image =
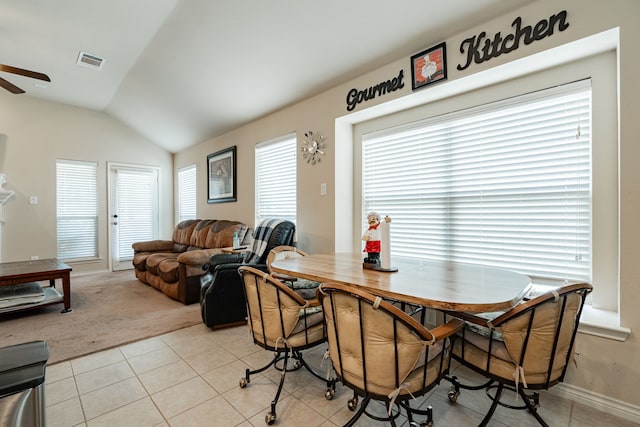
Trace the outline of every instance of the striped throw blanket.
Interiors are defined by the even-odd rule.
[[[253,245],[250,252],[247,252],[244,258],[244,263],[251,264],[257,264],[263,256],[267,248],[267,244],[273,230],[276,226],[285,221],[281,219],[265,219],[255,227]]]

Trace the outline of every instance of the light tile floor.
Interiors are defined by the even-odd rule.
[[[45,395],[47,427],[84,426],[88,427],[165,426],[179,427],[222,426],[265,426],[265,418],[275,393],[279,374],[272,369],[251,377],[251,383],[245,388],[239,388],[239,381],[247,367],[256,368],[271,360],[272,354],[251,343],[246,326],[211,331],[202,324],[164,335],[49,366],[46,371]],[[325,400],[326,384],[304,370],[287,373],[285,386],[277,406],[277,426],[327,427],[343,425],[353,414],[347,408],[347,401],[353,392],[338,383],[333,401]],[[443,382],[427,396],[419,399],[416,403],[433,406],[435,426],[462,427],[478,425],[490,403],[483,391],[463,391],[454,405],[446,397],[451,384]],[[575,427],[592,426],[627,427],[635,424],[553,395],[542,393],[540,413],[551,426]],[[528,413],[499,407],[490,426],[538,426],[537,422]],[[305,360],[325,371],[326,362],[321,366],[324,347],[306,352]],[[459,366],[454,373],[462,379],[474,379],[474,374]],[[376,426],[389,425],[363,417],[356,426]],[[406,419],[401,419],[397,424],[408,426]]]

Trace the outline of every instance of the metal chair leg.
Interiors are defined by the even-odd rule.
[[[493,415],[498,404],[504,388],[504,386],[501,382],[497,387],[496,395],[493,397],[492,404],[489,410],[481,422],[478,427],[485,427],[488,423]]]
[[[285,378],[288,368],[288,366],[290,351],[286,350],[284,353],[284,359],[283,368],[281,371],[281,376],[278,388],[275,396],[271,403],[271,411],[267,415],[265,419],[266,423],[270,425],[274,423],[277,417],[276,412],[276,406],[278,402],[284,384]]]
[[[518,389],[518,393],[522,398],[526,406],[542,427],[549,427],[547,423],[542,419],[537,410],[539,406],[539,397],[538,393],[533,393],[533,395],[528,395],[523,388]]]

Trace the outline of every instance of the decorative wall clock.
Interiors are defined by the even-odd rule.
[[[311,131],[309,131],[304,134],[305,136],[301,149],[303,154],[303,158],[305,159],[307,163],[314,165],[320,161],[322,155],[326,155],[324,151],[326,138],[319,134],[315,134]]]

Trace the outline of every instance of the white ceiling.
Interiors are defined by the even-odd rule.
[[[533,0],[455,0],[439,1],[415,0],[95,0],[0,0],[0,63],[49,74],[52,81],[44,86],[38,81],[2,72],[0,76],[25,90],[26,94],[12,96],[30,96],[103,111],[121,120],[149,139],[173,152],[222,134],[260,117],[335,86],[395,60],[406,57],[496,16],[511,11]],[[105,59],[102,70],[94,70],[75,64],[80,50]]]

